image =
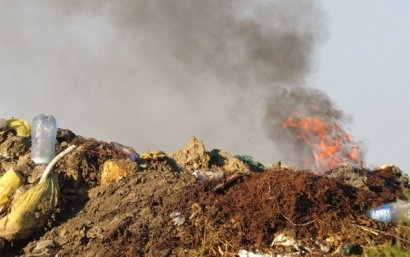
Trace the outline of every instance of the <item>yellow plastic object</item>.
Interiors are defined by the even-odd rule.
[[[167,157],[167,156],[164,152],[160,151],[154,151],[156,152],[145,153],[141,155],[141,159],[148,161],[153,160],[161,160]]]
[[[7,240],[19,240],[27,238],[34,232],[45,224],[54,210],[58,203],[59,195],[59,188],[57,174],[50,174],[45,181],[35,185],[14,199],[11,204],[10,212],[0,220],[0,238],[3,238]]]
[[[126,160],[108,161],[104,163],[103,168],[101,175],[101,182],[100,182],[102,186],[106,186],[117,181],[122,178],[127,176],[137,171],[137,165],[136,163],[128,159]]]
[[[19,119],[9,119],[7,122],[7,126],[12,129],[16,131],[18,136],[25,137],[30,137],[31,133],[31,127],[29,123],[27,121]]]
[[[24,183],[24,178],[22,174],[18,171],[12,169],[3,174],[0,178],[0,206],[2,206],[8,203],[10,197],[15,191],[18,188]]]

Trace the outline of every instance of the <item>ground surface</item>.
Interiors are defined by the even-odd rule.
[[[199,141],[194,141],[182,151],[166,159],[132,162],[128,157],[133,150],[118,144],[101,142],[76,136],[69,131],[60,130],[58,136],[58,151],[65,149],[68,145],[76,144],[78,148],[57,165],[54,171],[58,173],[61,192],[60,203],[47,224],[28,239],[18,242],[6,242],[0,256],[195,256],[235,256],[240,249],[270,253],[284,253],[310,256],[341,255],[350,245],[364,247],[396,238],[395,226],[387,224],[378,224],[366,218],[363,214],[368,209],[404,197],[402,190],[407,181],[398,168],[389,166],[374,170],[345,167],[341,167],[321,175],[306,171],[298,171],[278,165],[263,172],[253,172],[251,168],[244,168],[242,163],[225,152],[218,161],[206,151]],[[43,171],[30,160],[30,141],[7,132],[0,140],[1,174],[11,167],[21,170],[27,178],[28,183],[33,183]],[[105,185],[101,185],[101,175],[105,161],[121,161],[126,174]],[[191,172],[198,169],[220,175],[217,179],[209,178],[199,181]]]

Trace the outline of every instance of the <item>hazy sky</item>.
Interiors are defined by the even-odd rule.
[[[410,1],[402,0],[391,1],[375,0],[339,0],[337,1],[322,1],[328,17],[328,39],[320,49],[317,56],[316,71],[312,79],[312,86],[316,86],[327,93],[337,104],[339,108],[352,116],[351,133],[356,139],[364,142],[367,150],[367,161],[370,166],[385,163],[395,164],[410,173],[410,46]]]
[[[178,7],[167,0],[77,1],[61,1],[43,0],[33,3],[5,0],[0,0],[0,116],[7,118],[13,116],[30,120],[40,112],[56,116],[59,127],[70,129],[81,135],[108,141],[114,140],[134,147],[139,152],[160,149],[172,152],[184,146],[191,135],[203,138],[208,149],[216,147],[235,153],[246,153],[266,162],[274,162],[285,156],[285,151],[264,131],[263,118],[268,94],[277,94],[282,84],[295,88],[317,87],[328,94],[338,108],[353,118],[349,132],[365,146],[367,163],[371,166],[390,162],[410,172],[410,160],[408,156],[410,123],[409,69],[410,65],[410,1],[353,0],[319,1],[320,9],[314,3],[295,0],[270,1],[266,0],[241,1],[237,0],[226,1],[210,0],[203,2],[180,0]],[[253,81],[257,90],[245,85]],[[326,102],[326,96],[317,96]]]

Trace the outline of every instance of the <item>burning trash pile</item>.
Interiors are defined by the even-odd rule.
[[[207,150],[201,140],[192,137],[185,148],[171,155],[160,151],[139,154],[132,148],[116,143],[109,143],[79,136],[68,130],[57,129],[55,122],[44,116],[38,124],[50,122],[51,126],[46,132],[51,134],[48,150],[37,155],[40,126],[19,120],[4,121],[1,129],[0,144],[0,256],[236,256],[321,256],[360,255],[369,247],[394,240],[407,247],[407,239],[398,234],[398,218],[410,220],[406,202],[399,202],[408,196],[408,179],[396,166],[384,166],[371,170],[363,166],[361,149],[353,145],[351,137],[335,124],[326,125],[319,120],[295,115],[284,121],[282,127],[296,131],[295,140],[306,143],[311,150],[305,167],[316,166],[316,172],[291,168],[278,163],[271,165],[262,164],[245,155],[234,155],[219,149]],[[396,210],[401,206],[400,216]]]

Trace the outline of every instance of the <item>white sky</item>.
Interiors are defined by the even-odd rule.
[[[410,59],[410,1],[402,0],[391,1],[373,0],[335,0],[333,1],[323,1],[324,9],[328,16],[328,26],[329,32],[328,39],[318,52],[317,57],[316,71],[312,78],[312,86],[317,87],[324,91],[337,103],[338,107],[354,118],[350,132],[356,139],[364,142],[367,150],[367,162],[370,166],[385,163],[391,163],[410,173]]]

